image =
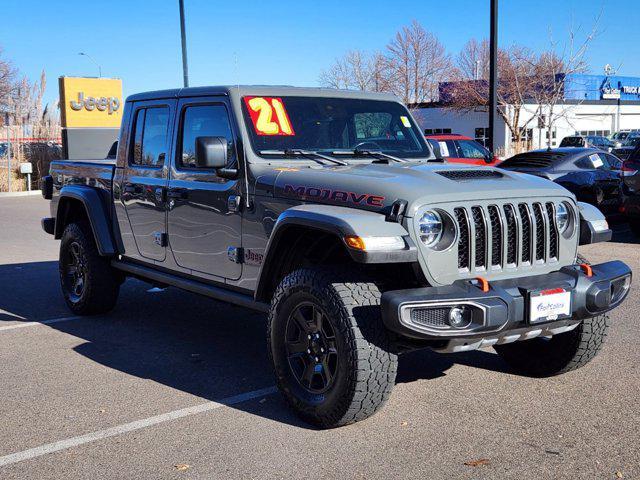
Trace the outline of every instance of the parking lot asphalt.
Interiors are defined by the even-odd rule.
[[[640,478],[640,288],[636,282],[626,303],[612,313],[610,334],[601,355],[584,368],[552,379],[535,379],[514,375],[491,349],[448,356],[421,350],[401,357],[396,388],[385,409],[365,422],[329,431],[314,430],[292,415],[274,389],[266,352],[265,316],[174,289],[157,291],[140,281],[128,280],[122,288],[119,303],[111,314],[88,318],[73,317],[64,304],[59,290],[57,270],[57,242],[40,230],[39,219],[47,214],[49,203],[37,197],[0,198],[0,479],[187,478],[454,478],[581,479]],[[621,227],[611,243],[583,247],[580,251],[594,262],[621,259],[640,272],[640,245]]]

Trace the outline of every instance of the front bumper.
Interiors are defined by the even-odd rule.
[[[628,294],[632,273],[629,267],[621,261],[613,261],[585,268],[575,264],[549,274],[491,282],[488,291],[484,291],[473,281],[460,281],[448,286],[392,291],[383,293],[381,304],[383,320],[387,328],[403,337],[418,340],[430,340],[437,349],[445,351],[460,351],[476,349],[483,346],[529,339],[539,335],[548,336],[568,331],[576,327],[583,319],[609,311],[622,303]],[[529,319],[529,306],[531,297],[550,290],[570,292],[570,314],[533,323]],[[469,323],[463,328],[455,328],[448,323],[450,309],[463,306],[467,310]]]

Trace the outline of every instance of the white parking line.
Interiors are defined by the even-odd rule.
[[[41,325],[45,325],[81,319],[86,317],[76,316],[72,316],[70,317],[66,317],[50,319],[49,320],[24,322],[5,326],[0,326],[0,332],[3,331],[12,330],[16,329],[36,326]]]
[[[87,434],[43,445],[19,452],[0,457],[0,467],[35,458],[40,456],[122,434],[181,418],[236,404],[259,397],[269,395],[276,392],[275,386],[253,391],[226,398],[219,401],[208,402],[195,406],[177,410],[124,424]]]

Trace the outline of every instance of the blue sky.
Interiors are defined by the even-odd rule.
[[[191,85],[250,83],[261,84],[317,85],[319,72],[348,49],[382,49],[398,29],[416,19],[438,36],[450,52],[455,54],[469,38],[488,36],[488,0],[396,0],[392,1],[326,0],[321,1],[289,0],[240,0],[230,1],[185,0]],[[57,77],[61,75],[97,75],[97,68],[85,57],[77,56],[82,51],[89,53],[102,65],[103,75],[123,78],[125,95],[140,91],[182,86],[177,0],[122,0],[100,1],[2,0],[0,38],[4,58],[11,59],[23,74],[35,79],[44,67],[49,80],[46,101],[57,98]],[[500,45],[518,43],[539,51],[548,45],[550,30],[556,39],[565,39],[570,28],[589,31],[601,10],[600,33],[592,45],[588,57],[594,73],[600,73],[605,64],[622,65],[620,74],[640,76],[640,11],[628,0],[538,0],[502,0],[500,16]]]

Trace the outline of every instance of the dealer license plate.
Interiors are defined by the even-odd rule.
[[[537,323],[556,320],[556,319],[570,317],[571,313],[571,293],[560,289],[556,289],[530,294],[530,323]]]

